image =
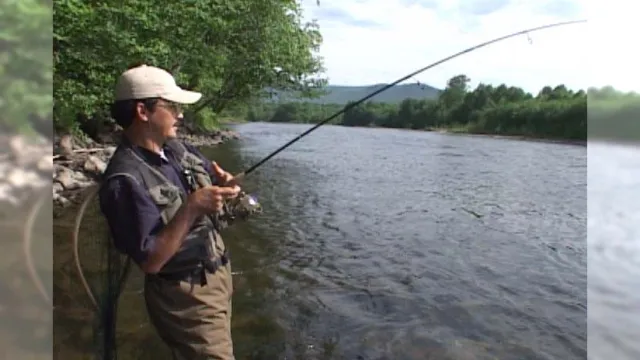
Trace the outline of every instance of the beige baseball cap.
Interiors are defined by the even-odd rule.
[[[181,88],[177,85],[174,77],[167,71],[157,67],[144,65],[129,69],[121,74],[117,81],[115,89],[115,101],[151,98],[161,98],[179,104],[191,104],[195,103],[201,99],[202,93],[185,90]]]

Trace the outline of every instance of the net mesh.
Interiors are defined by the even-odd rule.
[[[97,187],[89,192],[79,210],[77,216],[74,248],[77,267],[86,292],[95,310],[93,329],[93,339],[96,359],[113,360],[118,359],[117,322],[119,300],[130,274],[131,264],[129,259],[114,248],[107,224],[100,211]]]

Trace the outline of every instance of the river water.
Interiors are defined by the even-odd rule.
[[[640,148],[616,146],[601,144],[589,144],[588,181],[589,185],[588,200],[589,215],[588,222],[588,269],[589,284],[588,291],[589,313],[589,358],[594,360],[607,359],[640,359],[640,288]]]
[[[637,208],[640,158],[597,147],[587,175],[587,151],[586,147],[412,131],[325,126],[280,154],[248,177],[244,188],[258,196],[265,213],[222,234],[232,251],[235,284],[233,330],[237,359],[587,359],[587,259],[590,263],[590,359],[632,359],[640,354],[632,336],[639,333],[632,311],[636,311],[640,292],[629,291],[638,287],[638,232],[621,226],[623,221],[629,223]],[[78,301],[82,295],[73,278],[69,252],[61,242],[57,248],[56,326],[68,335],[56,335],[56,349],[66,359],[85,358],[90,352],[90,315]],[[232,172],[243,170],[310,126],[252,123],[237,127],[242,139],[204,152]],[[147,321],[142,301],[140,275],[135,273],[121,301],[118,330],[122,338],[119,345],[122,359],[170,358]],[[629,187],[636,183],[636,196],[607,196],[623,178]],[[69,221],[58,221],[58,234],[68,230]],[[587,179],[590,183],[589,209],[593,212],[587,221]],[[587,222],[590,235],[587,246]]]

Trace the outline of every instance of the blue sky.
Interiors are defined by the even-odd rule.
[[[549,23],[571,20],[588,19],[586,23],[544,30],[530,35],[531,44],[525,35],[514,38],[469,53],[429,70],[413,79],[442,89],[450,77],[463,73],[472,78],[471,86],[475,87],[479,82],[520,86],[528,91],[536,93],[544,86],[562,84],[574,89],[610,84],[623,90],[639,90],[637,73],[627,77],[626,70],[632,71],[640,61],[640,57],[625,37],[636,13],[629,8],[638,6],[622,0],[354,0],[321,0],[318,7],[316,0],[302,0],[306,19],[317,19],[324,39],[320,54],[323,58],[329,83],[339,85],[362,85],[391,82],[415,70],[473,45],[513,32]]]

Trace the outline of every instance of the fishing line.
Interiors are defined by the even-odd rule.
[[[235,175],[234,179],[239,181],[279,153],[295,143],[318,128],[373,97],[395,86],[400,83],[436,66],[462,55],[492,44],[520,35],[526,35],[530,43],[532,43],[529,33],[555,27],[587,22],[587,20],[574,20],[549,24],[515,32],[468,48],[415,71],[377,90],[355,102],[347,104],[343,109],[328,117],[283,145],[244,171]]]

